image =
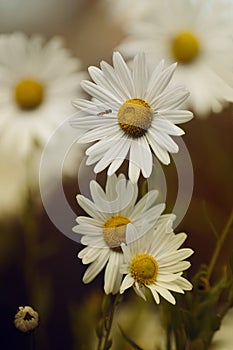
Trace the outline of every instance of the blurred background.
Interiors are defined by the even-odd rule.
[[[32,205],[29,196],[22,210],[1,215],[0,254],[0,349],[30,349],[30,338],[16,329],[13,322],[17,307],[23,305],[30,305],[40,313],[40,326],[36,332],[36,342],[35,349],[51,350],[55,349],[80,350],[92,349],[95,341],[94,327],[98,316],[100,302],[103,291],[103,276],[99,275],[89,286],[82,283],[82,276],[86,268],[77,257],[78,251],[82,249],[81,245],[62,234],[53,224],[48,217],[38,197]],[[232,208],[233,188],[233,160],[232,156],[233,144],[232,132],[233,124],[233,108],[231,104],[218,114],[209,115],[205,120],[196,118],[182,127],[186,133],[183,139],[188,149],[192,161],[194,174],[194,187],[192,199],[185,217],[176,229],[176,233],[183,230],[189,234],[185,245],[194,249],[195,253],[191,258],[192,266],[188,273],[190,278],[202,263],[208,263],[215,244],[215,238],[211,230],[208,217],[212,220],[219,233],[225,224]],[[10,0],[12,1],[0,0],[0,34],[20,31],[29,35],[40,32],[47,39],[59,34],[64,38],[66,47],[81,61],[84,72],[90,64],[99,66],[101,59],[111,63],[112,52],[124,37],[124,31],[120,24],[113,20],[103,3],[96,0]],[[77,216],[82,213],[76,202],[75,196],[80,192],[77,178],[78,164],[74,164],[74,176],[63,176],[63,186],[67,199]],[[173,209],[178,189],[176,168],[173,162],[169,166],[163,167],[167,183],[167,213]],[[4,170],[11,158],[9,153],[9,157],[0,161],[0,182],[4,183],[4,189],[1,193],[1,202],[11,189],[18,177],[17,170],[5,175]],[[215,272],[220,274],[222,263],[226,263],[233,244],[233,238],[229,234]],[[77,163],[82,158],[84,150],[77,148],[75,152],[79,152]],[[56,207],[56,187],[50,195]],[[34,218],[36,225],[25,217],[26,212]],[[127,309],[128,293],[121,307]],[[138,311],[145,304],[137,300]],[[152,309],[156,311],[156,306],[152,303]],[[71,229],[76,222],[70,222]],[[99,177],[104,182],[104,174]],[[130,349],[121,345],[120,349]],[[30,235],[30,231],[38,233]],[[120,339],[119,331],[116,336]],[[15,196],[21,196],[17,192]]]

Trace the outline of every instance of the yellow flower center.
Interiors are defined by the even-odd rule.
[[[156,281],[156,280],[158,273],[158,264],[156,260],[151,256],[147,254],[140,254],[138,255],[132,259],[130,269],[131,276],[139,283],[148,285],[151,284]]]
[[[20,81],[15,87],[15,99],[20,108],[24,110],[30,110],[35,109],[42,103],[44,96],[44,89],[42,85],[38,82],[32,79],[27,79]]]
[[[118,111],[118,122],[121,129],[128,135],[132,137],[137,138],[143,136],[149,128],[151,124],[153,117],[153,112],[151,107],[146,101],[136,98],[132,98],[134,99],[129,99],[124,102],[120,107]]]
[[[200,48],[198,39],[195,35],[189,32],[184,31],[179,34],[172,40],[172,44],[171,48],[174,59],[180,63],[187,64],[195,60],[200,52]]]
[[[116,251],[121,251],[120,244],[125,242],[126,225],[131,222],[127,217],[119,215],[115,215],[117,216],[113,216],[105,222],[103,229],[103,236],[105,241],[110,248]]]

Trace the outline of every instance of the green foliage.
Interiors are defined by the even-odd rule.
[[[202,265],[193,279],[193,291],[185,294],[185,296],[177,296],[178,303],[177,307],[167,306],[167,312],[169,316],[168,320],[174,333],[176,341],[176,348],[180,349],[184,348],[188,342],[190,349],[195,350],[208,349],[214,334],[220,327],[223,318],[228,309],[233,306],[233,281],[232,272],[225,267],[223,269],[221,277],[212,285],[210,285],[207,266]]]

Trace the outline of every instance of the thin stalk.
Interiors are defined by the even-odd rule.
[[[217,242],[216,247],[213,254],[210,262],[209,265],[207,275],[209,279],[212,273],[219,255],[221,249],[223,245],[227,235],[233,222],[233,209],[226,224]]]
[[[109,310],[102,315],[103,319],[103,324],[101,330],[101,335],[99,339],[98,348],[96,349],[101,350],[105,350],[109,349],[110,337],[112,326],[114,318],[115,312],[121,298],[121,295],[118,293],[114,298],[114,300],[112,304],[110,306],[110,310]],[[103,301],[103,304],[106,303],[106,295]]]

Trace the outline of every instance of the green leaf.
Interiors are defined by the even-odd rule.
[[[132,339],[130,339],[122,329],[120,326],[121,325],[118,325],[122,335],[127,342],[134,348],[132,349],[139,350],[143,350],[140,346],[135,343]]]

